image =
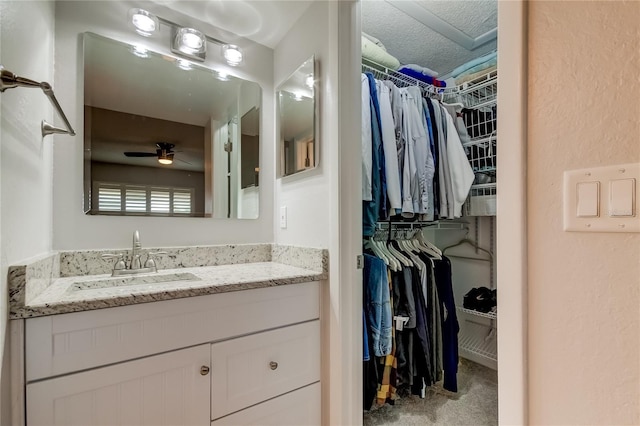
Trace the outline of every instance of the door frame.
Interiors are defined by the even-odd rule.
[[[498,125],[501,143],[498,147],[497,259],[497,284],[500,289],[498,332],[498,354],[500,368],[498,376],[499,424],[528,424],[527,366],[527,258],[526,207],[527,61],[527,5],[525,0],[509,1],[498,1],[498,50],[501,58],[498,63],[499,83],[498,103],[500,107]],[[331,283],[330,300],[338,301],[340,319],[330,327],[332,350],[337,349],[329,363],[331,371],[327,395],[329,408],[328,419],[330,424],[362,425],[362,350],[361,339],[362,284],[360,271],[356,269],[356,256],[361,253],[360,216],[353,216],[361,211],[359,187],[353,183],[360,183],[360,168],[352,166],[362,163],[359,145],[352,142],[360,140],[360,99],[358,95],[360,67],[360,50],[361,17],[359,0],[337,1],[331,17],[337,29],[336,62],[338,108],[339,158],[339,199],[339,222],[337,238],[339,242],[339,283]]]

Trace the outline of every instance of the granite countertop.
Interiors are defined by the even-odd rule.
[[[160,270],[156,273],[150,273],[128,276],[113,277],[109,274],[67,277],[55,279],[44,291],[32,300],[12,312],[12,318],[26,318],[98,309],[211,294],[307,282],[325,279],[327,273],[269,261],[249,263],[170,269]],[[169,282],[157,282],[163,279]]]

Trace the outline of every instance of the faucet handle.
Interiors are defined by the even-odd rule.
[[[102,254],[102,258],[105,259],[110,259],[114,258],[117,259],[113,269],[116,270],[126,269],[126,266],[124,260],[124,255],[122,254],[114,254],[104,253],[106,254]]]
[[[159,256],[169,254],[166,252],[158,251],[160,252],[150,252],[147,254],[147,258],[144,265],[145,268],[152,268],[157,269],[157,266],[155,261],[154,256]]]

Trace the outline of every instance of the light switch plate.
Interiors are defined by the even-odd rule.
[[[619,165],[581,169],[564,172],[564,230],[578,232],[640,232],[640,216],[638,212],[638,201],[640,197],[640,188],[638,184],[640,177],[640,163],[633,163]]]
[[[286,229],[287,227],[287,207],[285,206],[281,206],[280,211],[280,228],[282,229]]]

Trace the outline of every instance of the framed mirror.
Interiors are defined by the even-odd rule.
[[[84,49],[84,142],[85,146],[84,201],[86,214],[113,215],[205,217],[228,218],[257,218],[259,209],[258,184],[259,161],[261,88],[257,83],[240,79],[184,60],[151,51],[90,33],[83,35]]]
[[[279,147],[279,177],[287,176],[315,168],[318,163],[318,146],[316,138],[316,96],[315,59],[313,56],[307,60],[277,88],[278,111]]]

